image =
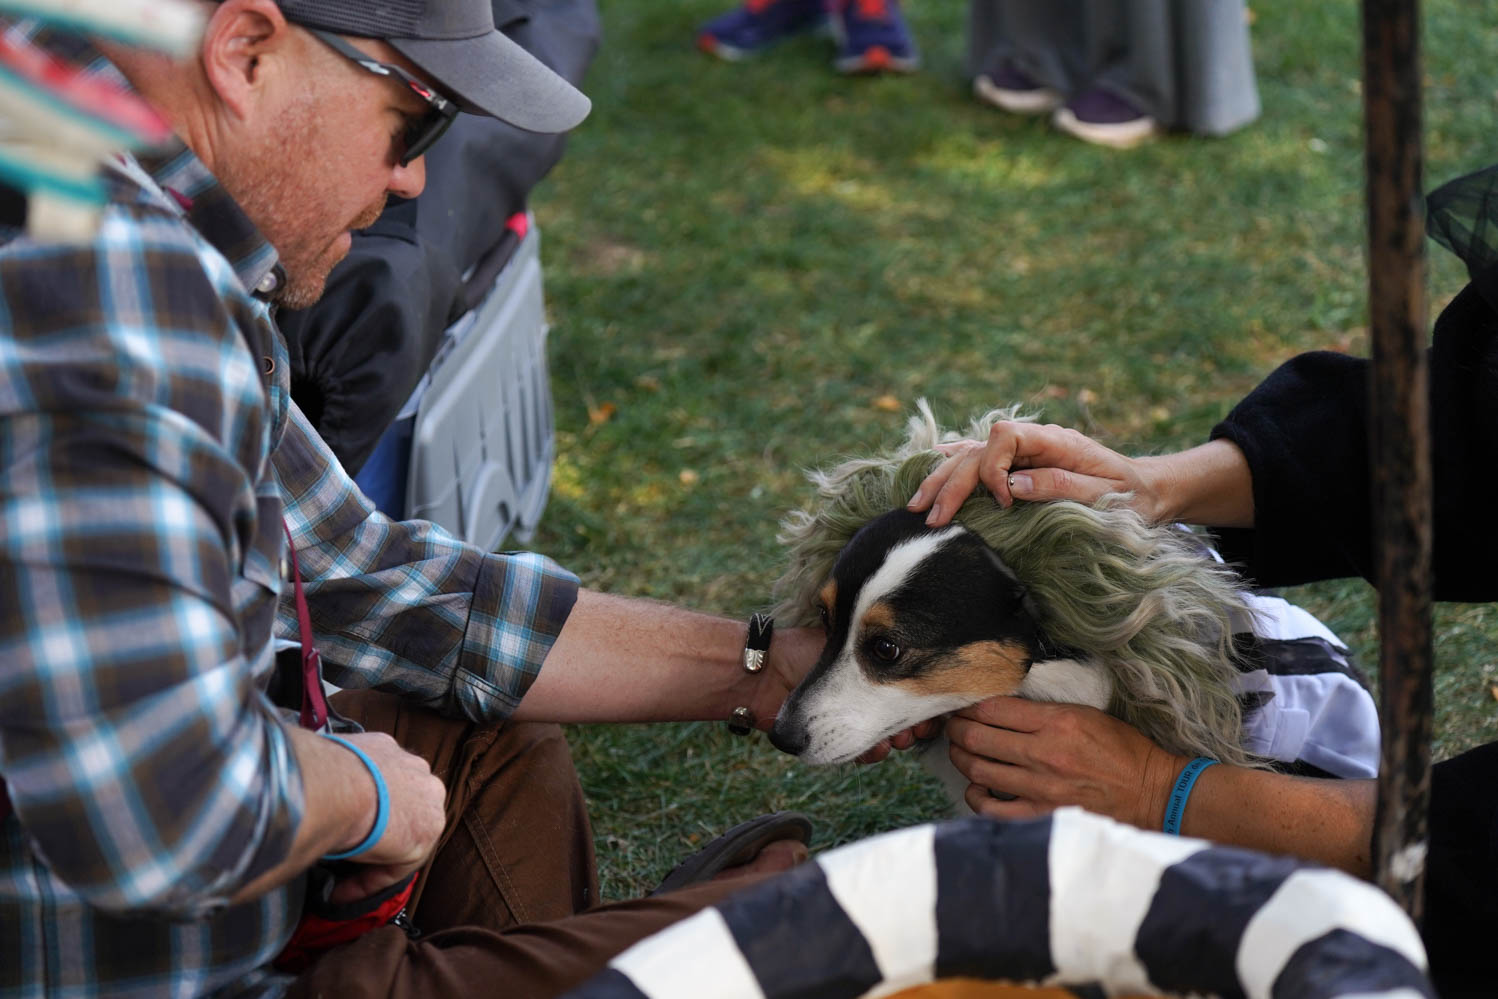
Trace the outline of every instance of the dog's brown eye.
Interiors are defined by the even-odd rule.
[[[824,630],[830,631],[830,615],[825,605],[819,605],[818,608],[821,622]]]
[[[874,640],[872,648],[875,656],[883,661],[893,662],[899,658],[902,651],[898,645],[890,639],[881,637]]]

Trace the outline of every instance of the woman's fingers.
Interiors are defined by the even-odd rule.
[[[1093,502],[1105,494],[1131,488],[1130,460],[1100,445],[1076,431],[1056,425],[1001,421],[992,427],[986,442],[962,441],[940,445],[937,449],[947,457],[923,480],[907,507],[913,511],[930,510],[927,523],[935,527],[948,523],[980,482],[1006,508],[1017,499],[1032,501],[1063,499]]]
[[[915,512],[931,509],[926,522],[933,527],[946,524],[976,486],[978,481],[978,460],[983,452],[982,442],[964,441],[942,446],[938,449],[949,455],[922,482],[906,507]]]
[[[972,783],[1015,797],[1026,797],[1025,793],[1031,787],[1023,768],[992,758],[971,753],[954,743],[949,748],[949,756],[955,768]]]
[[[994,797],[986,788],[975,784],[969,786],[964,795],[965,802],[975,813],[1000,820],[1010,821],[1030,819],[1049,813],[1052,809],[1021,798],[1007,800]]]

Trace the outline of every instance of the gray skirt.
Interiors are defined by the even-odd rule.
[[[1071,97],[1094,84],[1104,86],[1169,127],[1213,136],[1228,133],[1256,119],[1260,109],[1243,0],[970,0],[970,58],[974,75],[1005,59],[1041,83]]]

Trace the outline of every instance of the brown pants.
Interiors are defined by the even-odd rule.
[[[424,757],[447,786],[447,822],[442,840],[418,881],[409,914],[423,936],[413,941],[399,928],[383,927],[329,952],[295,982],[290,995],[313,997],[433,997],[490,994],[515,999],[554,997],[585,981],[630,945],[760,879],[750,878],[692,886],[669,895],[599,906],[594,853],[584,799],[564,737],[558,726],[528,723],[483,726],[447,718],[404,704],[399,697],[364,690],[337,694],[336,709],[369,730],[389,733],[406,749]]]

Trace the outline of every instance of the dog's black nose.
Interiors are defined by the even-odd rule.
[[[805,751],[809,743],[809,734],[804,726],[785,724],[784,719],[778,717],[769,733],[769,739],[776,748],[791,755],[798,756]]]

